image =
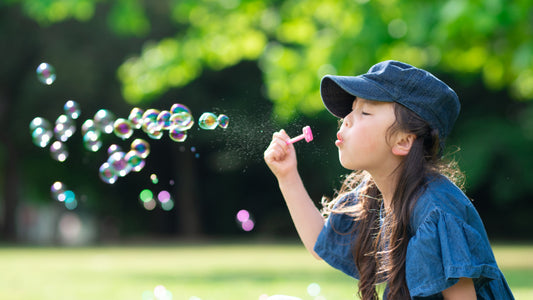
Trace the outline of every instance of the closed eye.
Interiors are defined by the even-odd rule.
[[[362,111],[361,114],[367,116],[372,114]]]

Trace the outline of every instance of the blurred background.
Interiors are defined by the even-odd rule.
[[[317,205],[323,196],[331,197],[346,172],[339,164],[334,144],[337,120],[324,109],[319,94],[319,79],[326,74],[354,75],[366,72],[371,65],[386,59],[400,60],[428,70],[447,82],[458,94],[462,103],[462,112],[447,143],[449,156],[457,160],[466,177],[466,190],[484,220],[490,240],[530,240],[533,229],[533,101],[533,10],[530,1],[473,1],[285,0],[155,0],[3,0],[0,6],[0,123],[0,242],[45,245],[83,245],[136,240],[195,240],[233,238],[257,240],[298,239],[275,180],[261,158],[273,132],[285,127],[290,136],[300,135],[302,126],[311,125],[316,140],[296,143],[300,173]],[[229,116],[229,127],[204,130],[194,124],[184,142],[174,142],[166,134],[159,139],[150,138],[141,130],[136,130],[131,138],[122,139],[112,134],[101,134],[102,147],[94,153],[84,146],[81,125],[103,108],[124,119],[133,108],[167,110],[176,102],[189,107],[196,122],[204,111]],[[49,145],[43,148],[33,142],[29,124],[37,116],[54,124],[67,100],[76,100],[81,111],[73,136],[65,142],[69,155],[63,163],[51,158]],[[99,178],[99,167],[108,159],[107,148],[113,143],[127,150],[135,137],[148,140],[151,150],[144,168],[108,184]],[[57,180],[75,194],[75,205],[67,205],[52,198],[50,189]],[[156,200],[148,206],[139,195],[145,188],[155,194],[168,190],[174,205],[165,208]],[[57,77],[50,86],[39,81],[36,70],[43,61],[53,66]],[[254,223],[251,230],[243,230],[235,216],[245,209]]]

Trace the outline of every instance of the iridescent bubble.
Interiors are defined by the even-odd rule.
[[[186,106],[182,104],[178,103],[176,103],[171,106],[170,111],[172,114],[176,114],[181,112],[185,112],[189,114],[191,114],[191,113],[190,109]]]
[[[223,114],[221,114],[217,117],[218,125],[218,126],[224,129],[227,128],[227,127],[229,123],[229,117]]]
[[[187,133],[184,131],[180,130],[180,128],[176,126],[172,126],[169,130],[169,137],[174,141],[179,142],[183,142],[185,141],[187,137]]]
[[[186,112],[177,112],[179,113],[172,114],[170,118],[170,122],[175,126],[179,127],[181,131],[184,131],[190,129],[193,125],[194,121],[192,116],[190,113]]]
[[[39,80],[40,81],[45,84],[50,85],[55,81],[56,77],[55,69],[52,65],[43,62],[38,66],[36,70],[37,76]]]
[[[157,118],[157,122],[160,127],[164,130],[168,130],[171,125],[172,124],[170,119],[172,115],[170,112],[171,111],[164,110],[160,112]]]
[[[63,143],[59,141],[55,141],[51,146],[50,149],[50,153],[53,159],[57,160],[57,161],[61,162],[65,161],[68,157],[69,153],[68,152],[67,146]]]
[[[160,112],[159,110],[155,109],[149,109],[145,111],[142,117],[142,129],[145,133],[149,133],[148,131],[148,127],[153,124],[157,124],[157,118]]]
[[[198,123],[199,127],[205,130],[211,130],[215,129],[218,125],[217,117],[215,114],[208,112],[204,112],[200,117],[198,121]]]
[[[159,124],[155,123],[149,123],[151,124],[147,126],[146,134],[151,138],[154,139],[161,139],[161,138],[163,135],[163,130],[161,126]]]
[[[74,120],[65,115],[61,115],[56,119],[55,123],[54,132],[56,139],[65,142],[74,134],[76,130],[76,126]]]
[[[107,152],[108,156],[110,156],[114,153],[117,152],[122,151],[122,149],[119,145],[115,144],[112,144],[108,147]]]
[[[98,131],[89,131],[83,135],[83,144],[86,149],[93,152],[97,152],[102,146],[102,142],[100,139],[100,132]]]
[[[43,148],[48,146],[54,135],[52,131],[48,130],[43,127],[38,127],[33,131],[32,136],[32,140],[35,145],[40,147]]]
[[[52,127],[49,121],[43,118],[39,117],[35,117],[29,124],[31,134],[35,129],[40,128],[46,129],[48,130],[52,130]]]
[[[137,107],[134,107],[130,112],[128,119],[130,121],[134,128],[139,129],[141,128],[143,118],[144,110],[141,109]]]
[[[64,198],[63,194],[66,190],[66,185],[63,183],[59,181],[57,181],[53,183],[50,190],[51,190],[51,195],[52,199],[59,201],[64,201]]]
[[[130,138],[133,133],[133,127],[129,120],[123,119],[124,118],[119,118],[117,119],[116,119],[113,126],[114,128],[114,134],[118,137],[124,140]]]
[[[118,176],[116,172],[112,166],[107,162],[105,162],[100,166],[99,171],[99,176],[102,181],[109,184],[114,184],[118,178]]]
[[[116,172],[118,176],[123,177],[127,175],[132,169],[132,168],[128,163],[125,157],[125,153],[121,151],[113,152],[110,157],[109,155],[108,161],[107,161]]]
[[[105,109],[101,109],[96,112],[96,113],[93,118],[95,124],[98,129],[103,132],[107,134],[111,134],[113,132],[114,128],[115,115],[111,112]]]
[[[145,165],[145,161],[140,154],[140,153],[134,150],[131,150],[126,153],[125,159],[130,166],[132,171],[137,172],[141,171],[144,167]]]
[[[65,115],[66,115],[72,119],[76,119],[80,116],[81,110],[78,103],[72,100],[68,100],[64,105],[64,109]]]
[[[131,144],[131,150],[133,150],[139,153],[139,154],[143,159],[147,158],[150,152],[150,147],[149,143],[142,139],[135,139]]]
[[[94,122],[92,119],[88,119],[86,120],[85,120],[81,127],[82,136],[83,134],[84,136],[87,132],[92,131],[99,131]]]

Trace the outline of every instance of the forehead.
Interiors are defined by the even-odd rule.
[[[356,96],[352,104],[353,109],[354,108],[358,106],[385,106],[392,105],[392,103],[391,102],[387,102],[368,100],[363,98],[357,97]]]

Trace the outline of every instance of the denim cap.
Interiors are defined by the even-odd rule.
[[[430,73],[426,71],[401,62],[389,60],[377,64],[371,67],[367,73],[357,76],[343,76],[325,75],[321,81],[321,96],[324,104],[331,113],[339,118],[343,118],[352,111],[352,106],[355,96],[369,100],[399,103],[414,112],[429,124],[431,128],[438,130],[441,144],[449,134],[458,116],[460,109],[460,104],[457,95],[450,87]]]

